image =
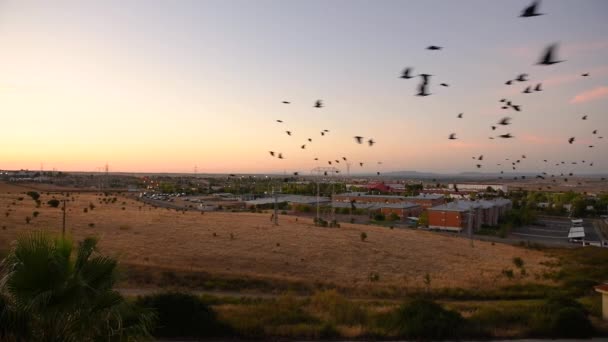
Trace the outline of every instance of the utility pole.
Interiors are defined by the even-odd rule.
[[[66,202],[67,202],[64,198],[63,203],[63,216],[62,233],[62,238],[65,238],[66,219]]]
[[[272,192],[273,190],[274,204],[274,217],[273,215],[274,221],[274,225],[277,226],[278,224],[278,198],[273,185]]]
[[[320,185],[319,180],[318,178],[316,183],[317,187],[316,210],[316,224],[319,224],[320,214]],[[332,200],[332,207],[333,205],[333,198]]]
[[[470,243],[471,247],[474,247],[473,242],[473,219],[472,221],[473,216],[473,212],[474,208],[472,205],[469,210],[468,227],[468,232],[470,240]]]

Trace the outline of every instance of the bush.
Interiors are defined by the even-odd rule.
[[[159,337],[178,337],[182,338],[187,337],[199,337],[216,336],[224,332],[225,328],[219,323],[215,312],[197,296],[182,293],[170,292],[146,296],[138,298],[136,302],[139,306],[155,310],[157,317],[157,325],[152,335]]]
[[[381,213],[378,213],[374,215],[374,220],[377,221],[384,221],[386,219],[385,215]]]
[[[513,260],[514,265],[518,268],[522,268],[524,266],[524,262],[522,258],[518,257],[514,257]]]
[[[367,234],[365,232],[361,232],[360,237],[361,241],[365,241],[367,238]]]
[[[324,321],[334,324],[357,325],[362,325],[366,323],[367,319],[367,313],[359,303],[350,301],[340,294],[335,290],[325,290],[327,291],[317,292],[311,297],[311,306],[313,310],[318,316],[322,317]]]
[[[59,206],[60,202],[60,201],[56,199],[52,199],[47,202],[48,205],[54,208],[57,208]]]
[[[391,316],[388,321],[389,329],[398,336],[404,338],[420,340],[431,340],[454,339],[458,338],[462,333],[465,321],[458,312],[447,310],[435,302],[425,299],[416,299],[411,302],[400,306]]]
[[[513,270],[509,269],[503,269],[501,273],[506,277],[509,279],[513,279],[514,278],[514,274]]]
[[[401,218],[395,213],[391,213],[388,218],[389,221],[397,221]]]
[[[34,211],[33,213],[33,217],[35,218],[39,216],[40,213],[38,211]]]
[[[27,191],[27,195],[31,197],[34,201],[36,201],[40,198],[40,194],[37,192],[33,191],[29,191],[28,193]]]
[[[31,222],[31,217],[27,216],[26,216],[25,220],[27,225],[28,224]]]
[[[566,307],[559,310],[551,319],[550,327],[551,331],[555,337],[564,338],[587,338],[593,336],[593,327],[587,316],[582,310],[571,307]]]

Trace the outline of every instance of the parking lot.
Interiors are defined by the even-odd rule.
[[[511,234],[513,238],[537,242],[543,244],[548,244],[573,245],[568,239],[568,233],[571,226],[570,220],[550,219],[539,219],[536,225],[525,226],[514,229]],[[585,242],[602,242],[594,227],[592,221],[588,220],[584,220],[583,225],[585,232]]]

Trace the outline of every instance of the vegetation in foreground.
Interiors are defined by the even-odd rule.
[[[309,296],[283,295],[272,299],[236,298],[222,298],[171,292],[140,297],[128,302],[112,288],[116,283],[116,261],[99,254],[96,249],[96,240],[89,238],[75,246],[67,239],[56,239],[38,233],[20,238],[2,263],[2,281],[0,289],[0,341],[42,341],[147,340],[153,337],[191,339],[226,338],[261,339],[396,339],[437,340],[471,338],[509,338],[542,337],[582,338],[608,334],[608,329],[597,319],[601,315],[599,295],[592,293],[592,286],[608,278],[608,269],[596,266],[608,263],[608,250],[597,248],[546,251],[559,259],[545,277],[556,280],[561,286],[551,286],[531,284],[499,289],[487,294],[455,289],[433,290],[428,285],[424,291],[409,295],[398,301],[388,299],[366,300],[349,299],[335,289],[318,291]],[[525,268],[523,260],[514,257],[513,263],[516,270]]]

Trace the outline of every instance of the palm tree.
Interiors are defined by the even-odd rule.
[[[96,238],[87,238],[79,243],[74,257],[72,240],[64,238],[54,239],[43,233],[33,233],[18,239],[13,249],[0,265],[0,340],[26,341],[99,341],[145,340],[150,337],[148,333],[152,325],[153,315],[130,304],[113,288],[117,279],[117,263],[114,259],[100,255],[96,248],[97,242]]]

